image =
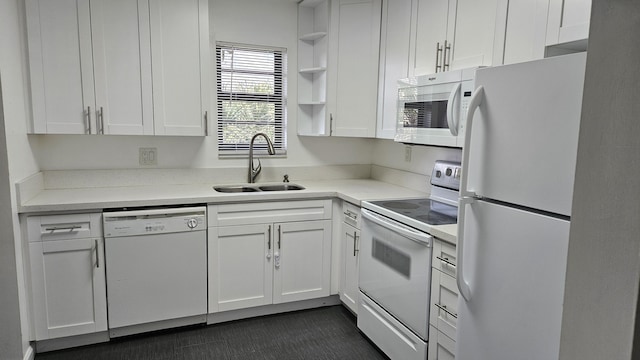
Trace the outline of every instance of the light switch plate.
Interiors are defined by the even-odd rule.
[[[157,148],[139,148],[139,163],[140,165],[149,166],[153,166],[157,165]]]

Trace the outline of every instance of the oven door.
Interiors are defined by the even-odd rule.
[[[418,85],[400,88],[398,95],[398,109],[395,141],[409,143],[457,147],[457,137],[461,122],[461,81],[442,84]]]
[[[433,238],[429,235],[366,209],[362,209],[363,227],[361,240],[359,270],[359,285],[362,292],[421,338],[427,340],[429,309],[432,242]]]

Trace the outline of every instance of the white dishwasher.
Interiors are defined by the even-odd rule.
[[[207,304],[207,278],[206,207],[196,207],[164,208],[107,212],[103,213],[107,286],[109,335],[115,337],[160,329],[206,322]]]

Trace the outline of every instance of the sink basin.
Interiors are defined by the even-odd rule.
[[[259,191],[257,188],[245,186],[214,186],[214,190],[218,192],[229,193],[250,192],[255,192]]]
[[[250,192],[273,191],[280,191],[301,190],[305,189],[303,186],[295,184],[288,184],[277,184],[257,186],[240,185],[218,186],[214,186],[214,190],[218,192],[227,193],[241,193]]]
[[[305,188],[301,186],[296,184],[280,184],[276,185],[269,185],[259,186],[260,191],[281,191],[298,190],[302,190]]]

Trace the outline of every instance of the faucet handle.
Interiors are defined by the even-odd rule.
[[[289,183],[289,178],[288,174],[284,174],[283,182],[285,183]]]

